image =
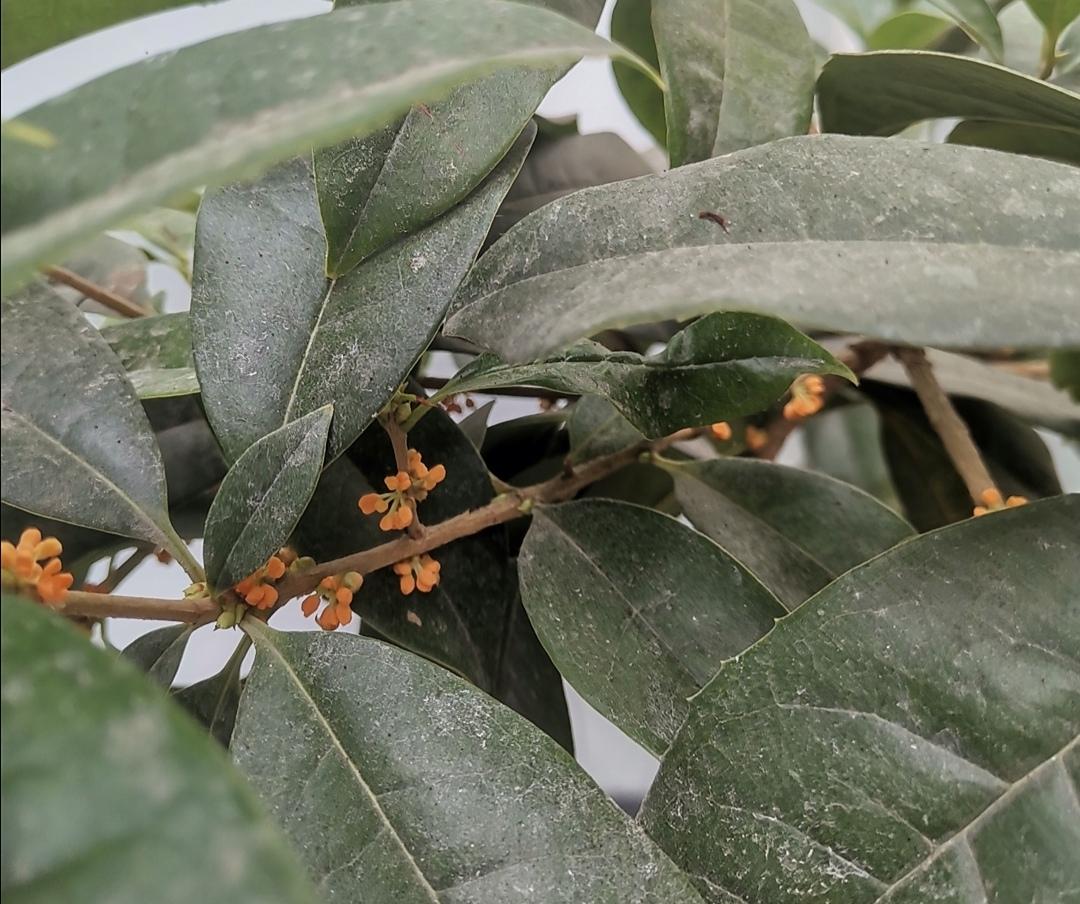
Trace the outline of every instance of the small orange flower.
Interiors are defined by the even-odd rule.
[[[763,448],[768,442],[768,434],[766,430],[753,425],[749,425],[745,428],[744,439],[747,447],[752,451],[758,451]]]
[[[383,516],[378,523],[381,530],[388,531],[401,530],[410,526],[415,520],[415,508],[446,476],[446,468],[440,464],[429,469],[423,462],[420,453],[414,449],[408,449],[406,455],[406,470],[400,470],[384,479],[388,492],[382,493],[369,492],[358,499],[358,506],[363,514],[369,515],[377,513]]]
[[[267,610],[276,605],[279,599],[279,593],[272,583],[284,576],[289,566],[298,560],[294,551],[283,549],[271,556],[266,564],[236,584],[233,589],[247,604],[261,610]]]
[[[724,421],[711,424],[710,429],[714,437],[721,442],[725,442],[731,439],[733,432],[729,423]]]
[[[326,606],[316,619],[316,623],[325,630],[331,631],[340,626],[349,625],[353,617],[351,606],[355,593],[363,585],[363,576],[353,570],[339,575],[328,576],[320,581],[316,593],[308,596],[301,605],[301,611],[305,617],[310,617],[316,613],[323,602]]]
[[[814,415],[824,407],[824,401],[825,383],[822,377],[817,375],[803,375],[794,381],[790,389],[791,397],[784,407],[783,416],[788,420],[797,420]]]
[[[36,528],[28,528],[22,532],[17,545],[4,541],[0,542],[0,561],[3,587],[35,597],[45,604],[54,605],[61,603],[74,581],[72,574],[62,571],[62,563],[59,557],[63,550],[60,541],[53,537],[42,538],[41,532]]]
[[[405,595],[409,595],[415,590],[425,593],[429,592],[440,582],[441,564],[428,554],[423,554],[394,564],[393,569],[394,573],[399,576],[399,584],[401,592]]]
[[[383,513],[388,510],[389,504],[382,494],[373,493],[369,493],[360,497],[358,505],[363,514],[370,515],[377,512]]]
[[[973,517],[980,517],[994,511],[1022,506],[1029,501],[1026,497],[1015,495],[1004,498],[998,489],[992,487],[983,490],[979,497],[982,504],[974,506]]]

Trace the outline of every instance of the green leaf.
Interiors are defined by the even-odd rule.
[[[873,497],[856,488],[820,474],[747,458],[723,458],[672,465],[676,494],[689,521],[752,571],[791,610],[839,575],[913,535],[912,527]]]
[[[169,688],[174,680],[193,630],[192,626],[180,624],[157,629],[141,636],[130,643],[122,652],[123,657],[130,661],[165,689]]]
[[[824,67],[817,82],[822,131],[867,135],[892,135],[919,121],[944,117],[960,117],[1007,123],[1018,131],[1028,126],[1051,127],[1074,134],[1080,145],[1080,94],[989,62],[929,51],[885,51],[861,54],[834,54]]]
[[[707,683],[723,661],[760,639],[787,610],[750,571],[712,541],[664,514],[628,504],[601,500],[585,500],[536,510],[519,557],[521,595],[530,620],[561,674],[591,705],[648,750],[660,755],[673,739],[687,711],[687,700]]]
[[[571,461],[577,463],[625,449],[644,439],[643,434],[604,397],[593,395],[585,395],[572,405],[567,422],[567,429],[571,450]]]
[[[1055,386],[1067,392],[1074,402],[1080,404],[1080,349],[1062,349],[1052,353],[1050,357],[1050,375]]]
[[[77,310],[44,285],[36,282],[16,296],[3,299],[2,380],[3,413],[3,501],[37,514],[163,546],[188,567],[197,567],[169,521],[162,458],[147,418],[117,360],[102,337]]]
[[[793,0],[663,0],[652,7],[652,25],[662,74],[668,86],[667,105],[667,144],[672,166],[679,166],[793,135],[806,135],[810,121],[815,77],[814,46]]]
[[[313,904],[314,898],[300,865],[225,757],[159,690],[116,657],[99,650],[42,607],[5,595],[0,608],[0,696],[3,724],[4,869],[0,886],[5,900],[27,904],[104,900],[115,904],[191,904]]]
[[[172,698],[203,725],[210,735],[225,748],[229,747],[233,731],[242,688],[240,672],[243,661],[251,643],[245,636],[240,642],[224,668],[216,675],[175,691]]]
[[[679,429],[727,420],[765,409],[785,393],[793,380],[803,373],[835,374],[856,380],[849,370],[822,347],[780,320],[753,314],[728,313],[706,316],[675,335],[662,351],[649,357],[630,352],[611,352],[594,341],[580,342],[559,355],[526,365],[506,365],[493,355],[482,355],[464,368],[431,398],[436,401],[455,394],[509,386],[534,386],[576,394],[598,394],[608,399],[635,427],[648,437],[664,436]]]
[[[1070,400],[1067,393],[1042,380],[1025,377],[973,358],[928,348],[926,353],[938,382],[950,396],[959,396],[991,402],[1009,410],[1019,418],[1046,425],[1065,433],[1080,432],[1080,404]],[[883,359],[864,373],[862,378],[907,388],[912,388],[903,366],[891,356]]]
[[[149,260],[145,253],[133,245],[106,234],[100,234],[93,239],[80,245],[62,261],[62,267],[76,274],[85,280],[124,298],[145,311],[153,311],[163,298],[162,293],[152,297],[147,286]],[[86,313],[100,314],[112,318],[117,317],[116,312],[87,297],[72,287],[53,281],[52,286],[58,294],[76,304]]]
[[[1020,129],[1013,123],[966,120],[956,125],[947,137],[948,143],[987,148],[1049,159],[1065,163],[1080,163],[1080,152],[1076,149],[1080,138],[1073,130],[1027,124]]]
[[[200,392],[197,373],[193,367],[137,370],[128,373],[128,377],[139,399],[150,399],[169,398],[196,395]]]
[[[1001,62],[1004,55],[1004,43],[1001,29],[994,11],[986,0],[928,0],[931,4],[950,16],[971,39],[985,48],[996,61]]]
[[[325,245],[309,163],[299,159],[273,170],[255,184],[236,184],[208,195],[199,212],[192,303],[192,327],[198,373],[208,417],[228,457],[235,458],[257,438],[329,402],[336,406],[329,444],[329,458],[335,458],[371,423],[426,348],[442,320],[453,293],[473,261],[498,206],[514,178],[532,139],[531,128],[479,189],[463,203],[427,227],[381,251],[343,277],[328,280],[323,271]]]
[[[190,319],[187,312],[137,318],[109,324],[101,328],[101,335],[108,343],[127,371],[178,369],[194,367],[192,347]]]
[[[665,318],[683,318],[721,308],[750,310],[779,316],[806,327],[859,332],[893,341],[960,347],[1059,347],[1080,342],[1080,175],[1072,167],[976,149],[840,136],[791,138],[622,185],[596,187],[558,200],[520,222],[482,257],[461,289],[446,331],[470,338],[511,361],[529,361],[605,328]],[[728,230],[699,215],[704,212],[724,217]]]
[[[1026,0],[1027,5],[1043,25],[1049,37],[1052,47],[1056,42],[1058,37],[1070,23],[1080,17],[1080,0]]]
[[[443,102],[413,107],[405,118],[375,134],[315,152],[314,167],[320,210],[327,237],[327,275],[339,277],[394,240],[414,232],[457,204],[482,181],[516,141],[561,70],[511,70],[456,89]]]
[[[899,502],[881,446],[879,417],[872,404],[860,403],[833,407],[802,423],[801,432],[806,449],[806,468],[855,486],[877,498],[892,510],[899,510]]]
[[[870,33],[866,40],[868,50],[910,49],[914,50],[923,49],[941,37],[950,27],[949,22],[937,16],[921,12],[904,11],[885,20]]]
[[[74,5],[64,0],[5,0],[0,10],[0,66],[5,68],[33,55],[86,34],[103,29],[124,21],[184,5],[189,0],[100,0],[88,5]]]
[[[309,148],[372,132],[396,119],[415,102],[434,102],[457,85],[507,67],[549,68],[573,64],[585,53],[622,55],[618,48],[579,25],[546,10],[499,0],[405,0],[376,4],[255,28],[206,41],[110,73],[25,113],[16,122],[50,132],[57,141],[49,148],[36,147],[3,135],[3,277],[5,286],[58,254],[72,242],[197,184],[258,175],[272,164]]]
[[[666,146],[667,136],[664,91],[642,71],[623,62],[612,60],[612,67],[619,91],[634,115],[661,147]],[[617,0],[611,15],[610,29],[612,40],[625,47],[657,70],[660,66],[651,18],[653,0]]]
[[[1080,497],[1071,496],[994,514],[908,541],[840,578],[781,622],[767,638],[726,664],[698,697],[645,802],[642,819],[648,831],[715,901],[779,904],[799,902],[1064,901],[1080,883],[1080,810],[1077,806],[1080,717],[1080,611],[1074,595],[1080,579],[1074,532],[1080,519]]]
[[[346,634],[278,633],[253,620],[247,629],[256,642],[257,660],[246,684],[232,744],[233,756],[304,856],[311,875],[327,899],[414,902],[504,902],[532,900],[621,904],[699,902],[689,883],[554,742],[495,701],[442,670],[381,642]]]
[[[487,430],[489,418],[495,403],[493,399],[475,409],[458,422],[458,427],[477,451],[481,450]]]
[[[205,534],[204,551],[207,580],[212,590],[220,591],[231,587],[255,571],[286,543],[310,500],[322,469],[333,411],[333,405],[327,405],[289,423],[252,444],[238,459],[226,475],[208,513]]]
[[[825,9],[845,24],[857,35],[864,38],[888,17],[894,14],[900,4],[893,0],[818,0],[817,5]]]

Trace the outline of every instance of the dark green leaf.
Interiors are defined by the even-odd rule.
[[[567,422],[572,462],[580,462],[622,450],[644,439],[643,434],[638,430],[604,397],[586,394],[572,406]]]
[[[133,319],[106,325],[100,331],[127,371],[174,369],[190,367],[194,365],[189,314],[182,312]]]
[[[1080,884],[1080,813],[1076,793],[1080,722],[1080,611],[1074,594],[1080,578],[1075,538],[1080,516],[1080,497],[1071,496],[998,513],[916,538],[844,575],[777,625],[767,638],[726,664],[698,697],[647,798],[642,818],[648,831],[706,891],[707,900],[753,904],[821,904],[825,902],[1066,901]]]
[[[483,256],[460,291],[446,331],[471,338],[510,361],[530,361],[607,327],[699,314],[725,307],[778,315],[803,326],[865,333],[891,340],[961,347],[1071,345],[1080,339],[1080,172],[1059,164],[976,149],[876,139],[820,136],[789,139],[620,185],[595,187],[558,200],[524,219]],[[726,229],[700,213],[725,217]]]
[[[855,486],[872,495],[894,510],[900,509],[899,500],[892,484],[880,439],[880,421],[873,405],[862,403],[834,407],[802,423],[801,432],[806,449],[807,468]]]
[[[451,297],[470,266],[498,206],[516,174],[531,141],[531,129],[475,193],[433,224],[381,251],[344,277],[328,280],[323,271],[325,245],[309,165],[301,159],[279,167],[254,184],[237,184],[208,195],[199,212],[192,305],[192,325],[196,359],[206,412],[227,454],[233,459],[259,437],[329,402],[336,406],[328,453],[334,459],[366,428],[406,376],[438,328]]]
[[[164,546],[190,568],[192,559],[171,525],[167,511],[165,478],[160,451],[143,410],[109,345],[75,308],[59,298],[46,286],[36,282],[17,296],[3,299],[2,380],[3,413],[3,501],[44,516]]]
[[[184,5],[189,0],[97,0],[89,5],[73,4],[65,0],[5,0],[0,10],[0,66],[7,67],[28,57],[85,34],[103,29],[127,20]]]
[[[1013,123],[964,120],[952,129],[947,139],[950,143],[987,148],[1049,159],[1067,163],[1080,163],[1080,153],[1076,150],[1080,137],[1074,130],[1027,124],[1020,128]]]
[[[1068,393],[1075,403],[1080,404],[1080,349],[1061,349],[1050,354],[1050,374],[1054,385]]]
[[[473,446],[478,452],[483,445],[489,418],[495,403],[493,399],[472,411],[457,424],[459,428]]]
[[[202,724],[213,738],[224,747],[229,748],[242,689],[240,669],[251,642],[245,636],[240,642],[224,668],[216,675],[178,690],[174,692],[174,699]]]
[[[311,147],[374,131],[397,118],[415,102],[435,102],[456,86],[505,67],[549,68],[572,64],[585,53],[619,53],[617,48],[577,24],[544,9],[498,0],[406,0],[364,6],[225,35],[120,69],[29,111],[14,122],[44,131],[54,139],[50,148],[28,144],[3,132],[3,270],[5,286],[78,239],[196,184],[257,175],[271,164]]]
[[[667,144],[672,166],[679,166],[793,135],[805,135],[809,126],[815,79],[814,48],[794,0],[663,0],[652,6],[652,25],[662,74],[667,84]]]
[[[5,595],[0,610],[0,695],[3,723],[4,867],[0,883],[5,901],[35,904],[108,901],[112,904],[302,904],[313,904],[314,897],[301,868],[248,789],[220,752],[160,691],[113,655],[99,650],[43,608]]]
[[[633,114],[661,147],[666,146],[667,134],[664,92],[640,70],[613,59],[613,71],[620,92]],[[651,19],[652,0],[618,0],[612,12],[610,26],[612,40],[625,47],[656,69],[660,67]]]
[[[837,576],[913,535],[913,530],[904,520],[860,489],[819,474],[753,459],[721,458],[708,461],[682,463],[672,467],[678,499],[691,523],[750,569],[791,610]]]
[[[942,36],[949,28],[949,22],[937,16],[921,12],[904,11],[882,22],[867,38],[867,46],[868,50],[923,49]]]
[[[956,116],[1011,124],[1018,132],[1028,125],[1056,128],[1075,133],[1080,144],[1080,94],[993,64],[971,58],[926,51],[886,51],[862,54],[836,54],[826,64],[817,82],[823,131],[870,135],[891,135],[921,120]]]
[[[232,746],[235,759],[294,840],[325,897],[334,899],[411,902],[591,902],[607,904],[698,902],[689,883],[608,800],[554,742],[490,698],[439,669],[379,641],[344,634],[278,633],[254,621],[249,629],[258,648],[255,665],[244,690]]]
[[[1001,29],[994,11],[986,0],[929,0],[930,3],[950,16],[972,40],[984,47],[996,61],[1001,62],[1004,55],[1004,44]]]
[[[192,626],[180,624],[154,630],[137,638],[124,648],[122,655],[147,674],[164,688],[169,688],[174,680],[193,630]]]
[[[210,508],[206,525],[204,552],[207,580],[211,589],[220,591],[231,587],[254,572],[285,544],[308,504],[322,469],[333,411],[333,405],[327,405],[289,423],[252,444],[238,459],[226,475]]]
[[[741,563],[701,534],[658,512],[617,502],[588,500],[537,509],[519,558],[522,600],[538,635],[566,680],[597,710],[644,747],[659,755],[667,748],[685,717],[688,699],[709,681],[724,659],[737,654],[763,636],[787,610]]]
[[[631,352],[611,352],[595,342],[580,342],[559,355],[530,364],[507,365],[493,355],[480,356],[464,368],[432,398],[436,400],[455,394],[519,385],[535,386],[575,394],[598,394],[608,399],[638,430],[650,437],[663,436],[682,428],[736,418],[768,407],[786,392],[792,381],[804,373],[836,374],[855,380],[847,368],[815,342],[777,319],[751,314],[727,313],[705,316],[674,336],[662,352],[647,357]]]

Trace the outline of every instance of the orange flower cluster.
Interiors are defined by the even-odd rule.
[[[1014,495],[1004,499],[999,491],[995,488],[989,488],[980,493],[980,499],[983,504],[975,507],[973,511],[973,517],[979,517],[994,511],[1021,506],[1029,502],[1025,496]]]
[[[339,627],[348,625],[352,620],[353,615],[351,604],[355,593],[363,585],[363,576],[352,570],[339,575],[326,577],[320,583],[316,592],[306,597],[300,606],[304,617],[312,617],[323,603],[327,604],[315,620],[323,630],[332,631]]]
[[[729,423],[725,421],[715,423],[711,424],[710,429],[713,437],[722,442],[726,442],[732,438],[733,432]]]
[[[409,449],[407,455],[407,468],[385,478],[384,482],[389,492],[366,494],[359,499],[358,506],[364,515],[379,513],[383,515],[379,523],[380,530],[388,531],[404,529],[414,522],[415,506],[426,498],[429,492],[446,478],[446,468],[440,464],[429,469],[423,464],[421,454],[416,449]]]
[[[275,555],[271,556],[266,565],[259,569],[237,584],[234,589],[248,605],[260,610],[270,609],[278,602],[279,594],[273,582],[279,580],[286,572],[291,564],[296,561],[296,553],[284,547]]]
[[[45,604],[54,605],[61,603],[74,580],[71,574],[63,571],[61,562],[62,544],[54,537],[43,538],[38,528],[28,528],[22,532],[17,546],[7,541],[0,543],[2,562],[2,581],[3,587],[36,597]]]
[[[399,578],[401,592],[405,595],[409,595],[415,590],[425,593],[430,592],[440,581],[441,564],[428,554],[423,554],[394,564],[393,571]]]
[[[748,425],[745,429],[744,436],[744,440],[748,449],[755,452],[760,450],[765,447],[768,442],[768,433],[765,429],[752,425]]]
[[[825,382],[821,376],[815,375],[804,375],[797,378],[790,388],[791,397],[783,409],[783,416],[788,420],[797,420],[811,416],[821,410],[824,405]]]

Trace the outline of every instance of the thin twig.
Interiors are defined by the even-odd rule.
[[[68,591],[62,604],[54,607],[64,615],[74,617],[155,619],[188,623],[198,623],[213,620],[220,610],[218,603],[207,597],[198,597],[179,599],[166,599],[122,596],[81,591]]]
[[[931,424],[941,440],[955,468],[962,478],[974,504],[983,505],[986,490],[997,490],[996,486],[972,438],[967,426],[936,379],[931,365],[921,348],[894,348],[893,353],[903,366]]]
[[[555,401],[579,398],[576,394],[529,387],[498,387],[480,390],[483,394],[500,396],[534,398]],[[427,376],[419,378],[418,382],[426,389],[436,390],[436,394],[449,383],[449,379]]]
[[[59,266],[49,266],[43,270],[50,279],[68,286],[116,313],[129,318],[147,317],[151,312],[132,302],[127,298],[98,285],[67,269]]]

